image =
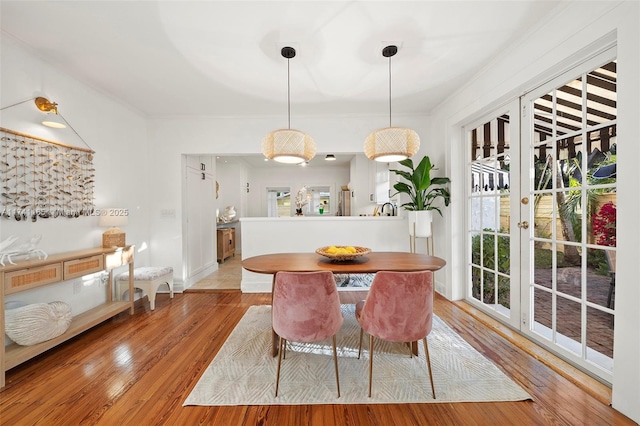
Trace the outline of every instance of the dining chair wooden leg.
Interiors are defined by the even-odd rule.
[[[360,331],[359,346],[358,359],[360,359],[361,355],[362,344],[363,336],[363,330],[361,327]]]
[[[278,358],[277,371],[276,384],[275,397],[277,397],[278,396],[279,384],[280,373],[282,356],[283,348],[283,342],[284,342],[286,346],[286,340],[281,337],[279,337],[278,346]]]
[[[436,399],[435,392],[434,383],[432,374],[432,370],[430,361],[430,357],[428,347],[427,338],[425,337],[424,336],[423,341],[425,348],[425,352],[430,380],[432,391],[433,400],[434,399]]]
[[[334,335],[332,336],[333,350],[334,362],[336,379],[338,398],[340,397],[340,389],[339,376],[338,363],[336,345],[336,336]]]
[[[370,334],[369,343],[370,358],[369,365],[369,389],[368,396],[371,397],[372,391],[372,375],[373,363],[374,341],[374,337]]]

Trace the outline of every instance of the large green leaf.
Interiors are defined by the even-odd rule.
[[[445,206],[448,206],[450,201],[450,194],[447,188],[442,186],[450,182],[450,179],[446,177],[435,177],[432,179],[430,175],[433,166],[428,156],[424,156],[415,169],[412,159],[406,159],[398,163],[409,170],[389,170],[404,178],[405,182],[398,182],[392,187],[397,191],[395,195],[399,193],[407,194],[411,200],[400,206],[409,211],[435,210],[442,215],[440,208],[433,206],[433,202],[442,197]]]
[[[427,189],[431,184],[430,172],[432,167],[429,157],[425,156],[421,161],[414,171],[412,181],[417,191],[423,191]]]

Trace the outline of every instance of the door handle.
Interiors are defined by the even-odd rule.
[[[518,227],[522,229],[528,229],[529,227],[529,223],[527,221],[523,221],[518,223]]]

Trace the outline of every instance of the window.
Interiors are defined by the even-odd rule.
[[[280,187],[282,188],[267,188],[267,217],[287,217],[291,216],[291,203],[290,188]]]

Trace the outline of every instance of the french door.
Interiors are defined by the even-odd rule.
[[[520,154],[519,133],[520,127],[519,104],[517,100],[493,111],[465,127],[465,132],[470,154],[467,166],[467,199],[468,211],[467,220],[468,274],[467,299],[513,326],[518,326],[520,315],[520,288],[519,283],[520,245],[519,218]]]
[[[556,352],[575,364],[611,383],[613,370],[613,340],[615,289],[616,195],[617,109],[615,52],[611,50],[597,56],[522,97],[522,145],[529,147],[520,160],[529,170],[527,182],[522,181],[521,190],[531,201],[520,213],[531,223],[522,245],[522,258],[528,267],[521,270],[523,316],[521,330],[532,339]]]
[[[616,186],[617,118],[615,49],[610,49],[597,55],[465,128],[470,154],[467,170],[470,185],[468,191],[468,279],[467,300],[520,331],[531,339],[605,381],[611,382],[613,370],[613,340],[615,293]]]

